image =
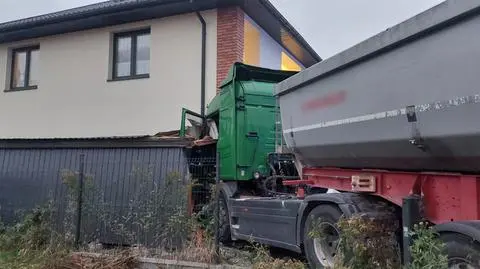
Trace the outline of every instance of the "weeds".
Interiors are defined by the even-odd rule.
[[[253,269],[307,269],[306,265],[300,261],[286,258],[282,259],[274,258],[271,256],[268,248],[260,244],[251,241],[250,245],[251,261]]]
[[[371,218],[357,216],[347,219],[341,219],[338,224],[341,236],[339,247],[339,254],[336,261],[338,265],[351,269],[374,269],[378,268],[393,269],[400,268],[400,253],[395,234],[395,228],[382,221]]]
[[[399,246],[396,240],[395,232],[396,226],[388,222],[357,216],[342,219],[337,223],[340,233],[340,240],[338,252],[335,263],[334,269],[372,269],[377,268],[394,269],[398,269],[402,268],[400,256],[400,251]],[[445,251],[445,246],[437,236],[433,230],[427,223],[422,222],[414,227],[412,234],[414,240],[411,247],[412,263],[406,268],[411,269],[448,269],[448,260]],[[320,226],[317,223],[308,235],[315,238],[322,238],[322,232]]]
[[[175,254],[175,258],[179,260],[198,262],[210,264],[216,263],[218,259],[217,255],[215,252],[214,243],[212,239],[205,230],[200,228],[195,231],[191,239],[182,250]]]
[[[0,235],[0,249],[3,251],[33,250],[37,250],[46,246],[49,242],[50,236],[50,210],[47,208],[36,208],[29,214],[25,215],[22,222],[10,227],[4,227],[3,231]]]
[[[448,258],[445,252],[445,244],[439,239],[437,234],[433,231],[432,227],[429,227],[427,223],[423,222],[414,226],[412,234],[414,240],[411,249],[412,261],[411,265],[408,269],[448,269]]]
[[[3,226],[0,235],[0,269],[26,269],[30,268],[35,269],[41,269],[45,266],[65,257],[67,253],[68,246],[58,243],[62,241],[55,240],[56,236],[51,231],[51,206],[36,208],[22,217],[22,221],[12,226]]]
[[[164,247],[168,249],[174,249],[181,248],[189,239],[193,225],[191,218],[188,214],[187,205],[187,186],[178,173],[170,173],[165,179],[160,181],[154,178],[151,167],[133,167],[129,178],[123,178],[121,184],[113,184],[101,190],[92,176],[85,175],[82,210],[82,225],[81,229],[82,241],[87,242],[102,241],[122,245],[141,245],[149,247]],[[67,199],[66,216],[64,222],[64,233],[68,238],[72,237],[77,204],[78,184],[79,173],[70,171],[63,171],[62,180],[68,195]],[[107,191],[110,187],[114,190]]]

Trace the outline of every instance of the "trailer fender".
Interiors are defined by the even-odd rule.
[[[323,193],[319,194],[308,195],[304,200],[298,211],[297,226],[297,233],[296,237],[298,246],[303,246],[303,234],[304,224],[308,215],[312,209],[321,204],[332,204],[337,205],[345,216],[349,217],[360,211],[353,201],[357,199],[359,195],[350,193]]]
[[[440,234],[440,235],[444,233],[456,233],[464,235],[470,238],[478,243],[480,243],[480,221],[459,221],[457,222],[449,222],[437,225],[436,224],[433,228],[436,232]]]

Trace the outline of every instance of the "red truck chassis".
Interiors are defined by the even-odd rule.
[[[304,168],[302,180],[283,181],[285,185],[298,186],[304,186],[334,189],[340,191],[363,193],[379,196],[401,207],[403,198],[412,195],[420,195],[425,217],[433,223],[438,224],[453,221],[480,220],[480,176],[442,173],[421,173],[397,172],[378,170],[354,170],[330,168]],[[304,194],[303,188],[299,188],[298,194],[299,198],[303,198]]]

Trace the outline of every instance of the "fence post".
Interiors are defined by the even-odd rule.
[[[219,229],[220,207],[219,197],[220,191],[220,183],[220,154],[217,150],[216,155],[216,172],[215,177],[216,175],[215,182],[215,216],[214,220],[215,236],[215,255],[217,259],[217,263],[219,263],[220,259],[219,241],[220,241]]]
[[[80,244],[80,240],[82,213],[83,197],[84,179],[84,175],[85,155],[81,153],[80,158],[79,175],[77,205],[77,214],[76,225],[75,242],[75,246],[78,250]]]

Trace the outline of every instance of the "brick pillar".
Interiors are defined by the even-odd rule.
[[[227,8],[219,8],[217,11],[217,93],[218,93],[220,84],[226,77],[230,68],[234,62],[243,61],[244,39],[244,11],[239,7],[229,7]]]

